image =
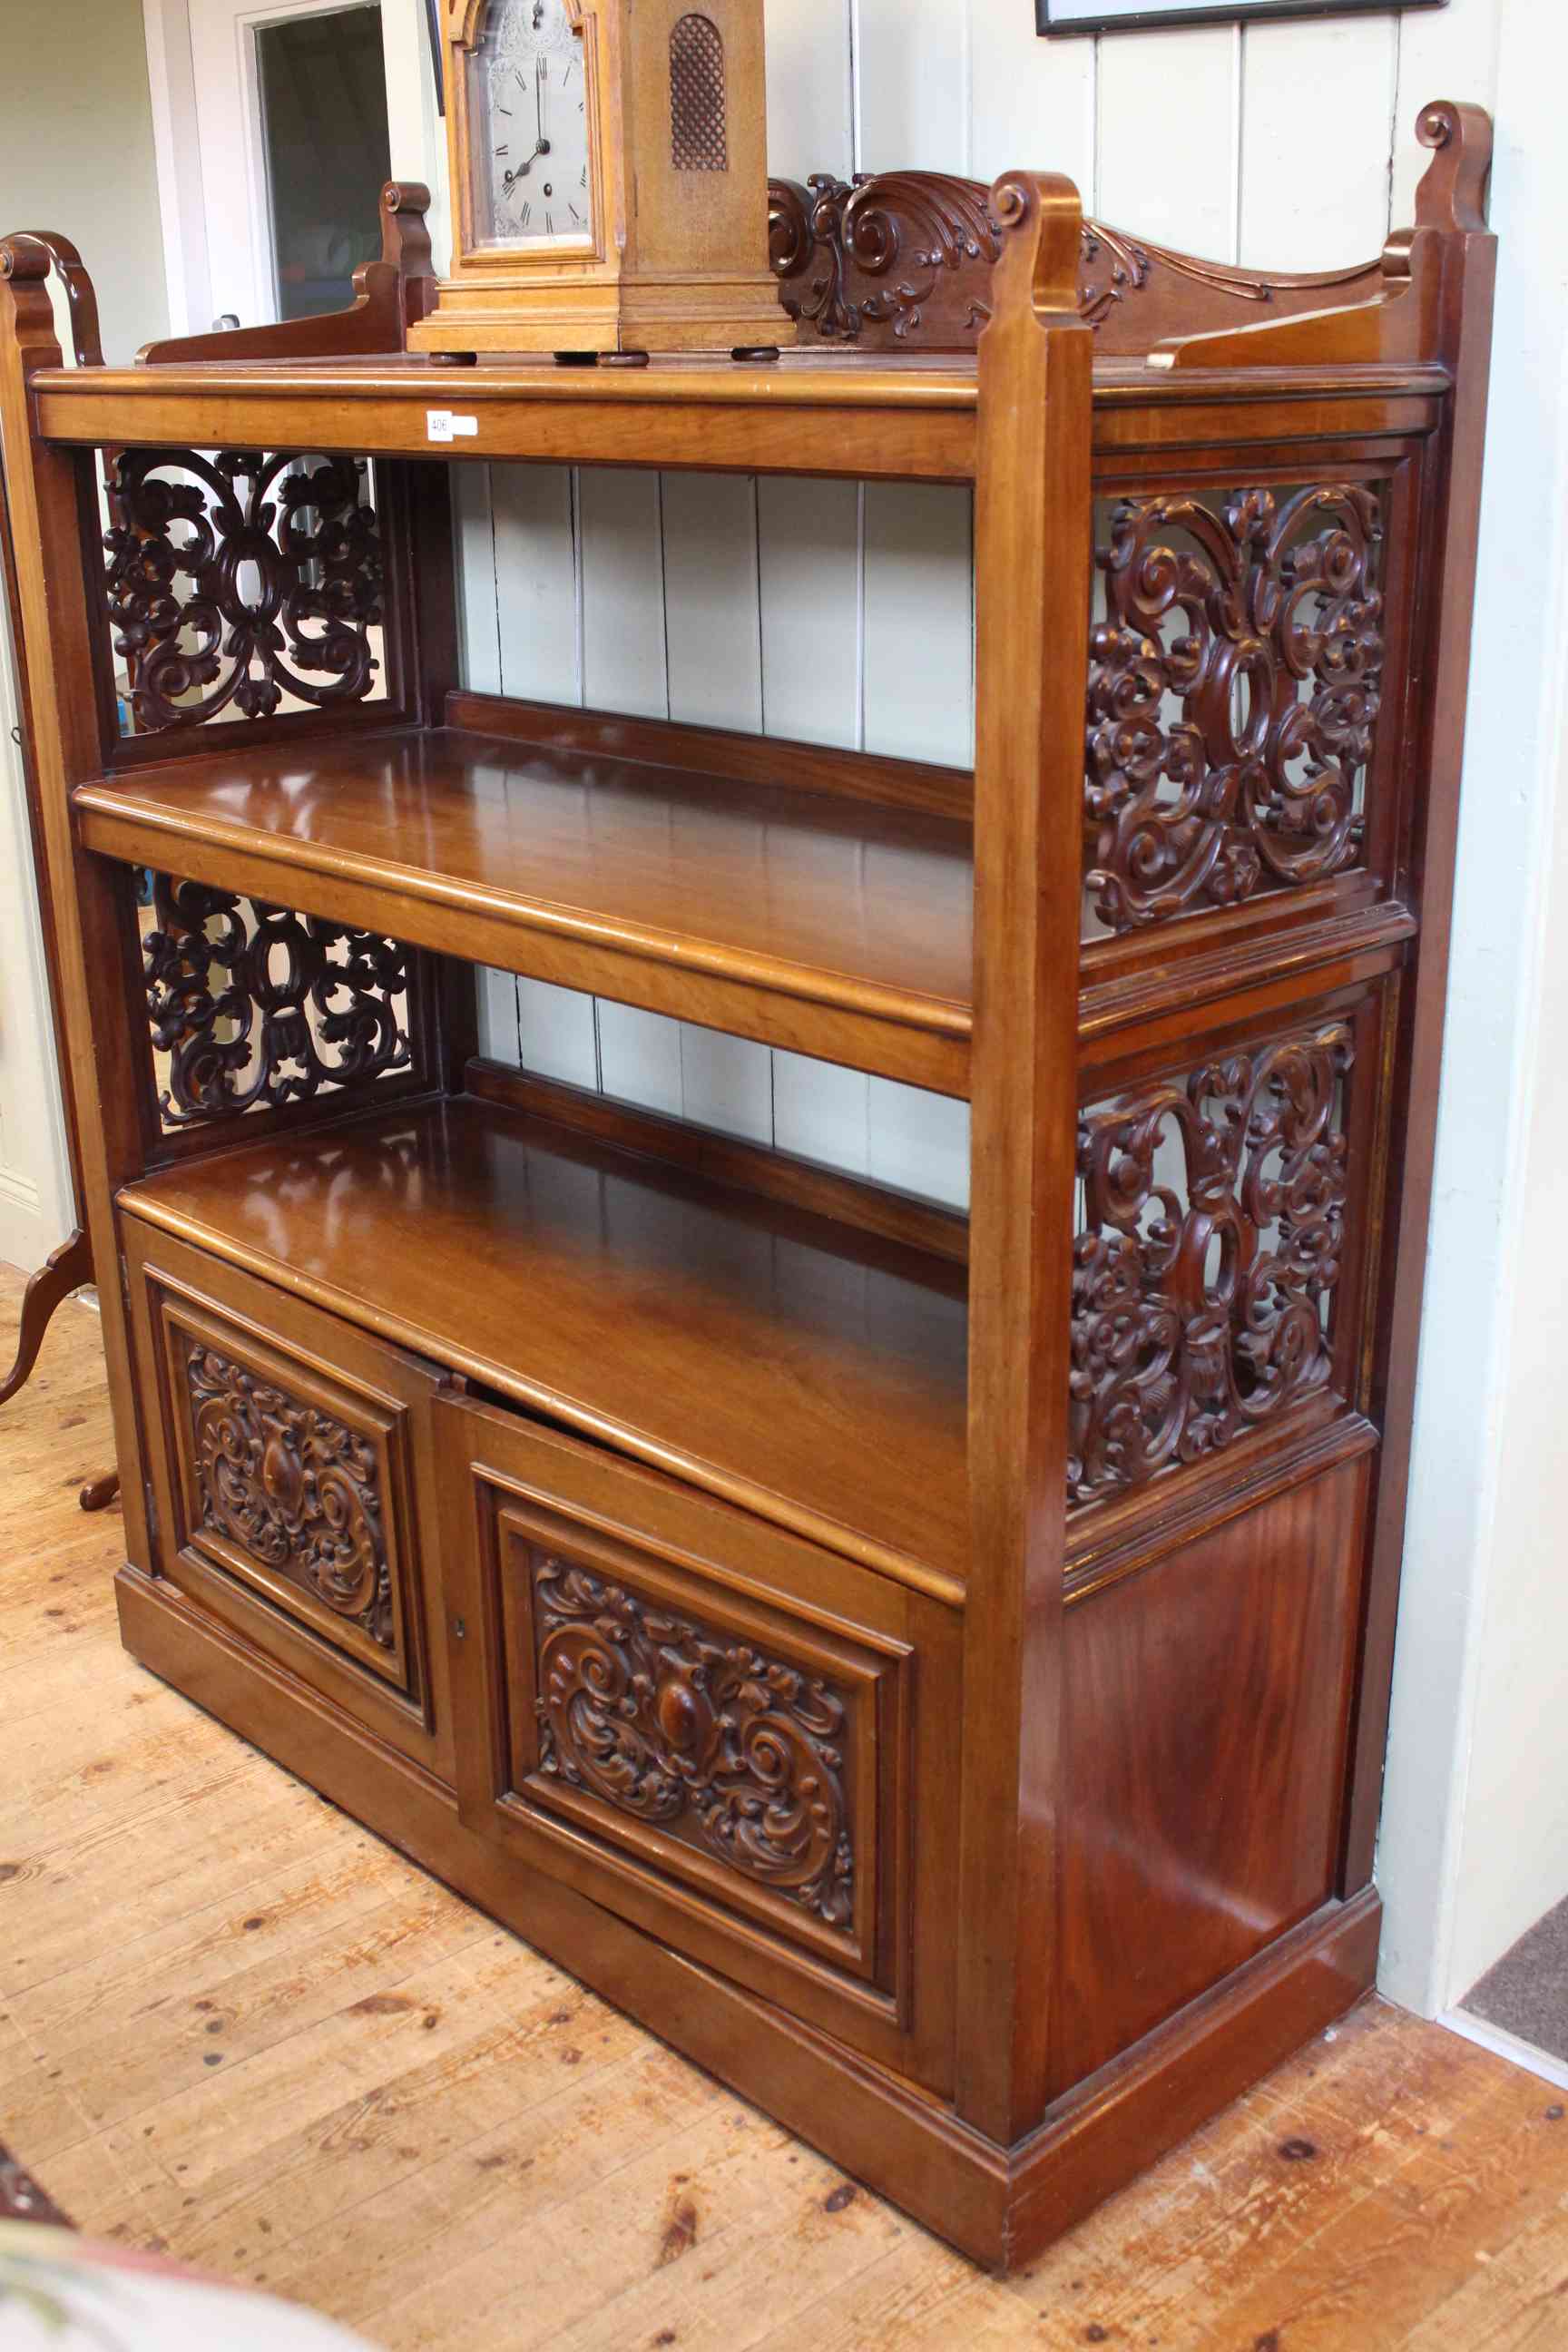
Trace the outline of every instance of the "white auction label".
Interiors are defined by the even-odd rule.
[[[449,442],[458,437],[477,437],[479,429],[477,415],[457,414],[449,410],[427,410],[427,439],[432,442]]]

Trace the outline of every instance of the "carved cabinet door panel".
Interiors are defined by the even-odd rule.
[[[947,2087],[952,2034],[952,1950],[942,1908],[954,1864],[959,1619],[944,1605],[650,1473],[492,1407],[443,1398],[438,1403],[460,1809],[468,1826],[698,1959],[934,2088]]]
[[[439,1564],[430,1507],[434,1484],[431,1408],[440,1378],[435,1370],[127,1214],[122,1221],[133,1329],[149,1407],[156,1570],[197,1606],[379,1738],[452,1780],[450,1712],[439,1608]]]

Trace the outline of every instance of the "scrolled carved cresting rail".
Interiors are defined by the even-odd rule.
[[[843,180],[830,174],[770,182],[770,257],[785,310],[796,320],[801,342],[941,352],[973,352],[992,312],[991,274],[1002,247],[987,184],[951,175],[909,170]],[[1261,274],[1177,253],[1089,219],[1081,231],[1078,304],[1105,356],[1143,355],[1166,334],[1194,332],[1370,299],[1384,287],[1383,262],[1321,274]]]

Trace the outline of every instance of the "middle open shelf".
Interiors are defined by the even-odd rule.
[[[532,1410],[886,1572],[953,1598],[967,1559],[965,1269],[960,1260],[717,1176],[692,1153],[684,1166],[653,1155],[660,1123],[525,1080],[536,1109],[476,1096],[402,1105],[174,1163],[124,1190],[121,1209]],[[960,1232],[958,1221],[911,1205],[909,1223]],[[715,1138],[718,1163],[744,1158]],[[823,1197],[856,1188],[826,1175]],[[606,1124],[641,1143],[608,1140]]]
[[[959,771],[472,696],[452,696],[443,729],[357,727],[311,740],[246,745],[236,730],[208,730],[199,753],[119,769],[75,793],[84,845],[106,855],[450,953],[958,1097],[967,1095],[972,1014],[972,854],[967,776]]]

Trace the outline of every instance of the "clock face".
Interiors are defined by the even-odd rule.
[[[474,248],[579,247],[593,238],[588,123],[583,41],[569,23],[563,0],[490,0],[479,37],[468,63],[468,109],[472,235]]]

